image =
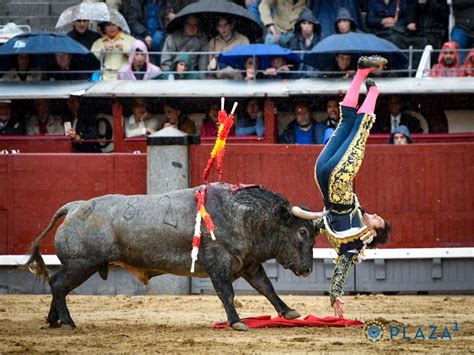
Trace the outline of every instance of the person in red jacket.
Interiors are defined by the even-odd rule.
[[[437,64],[433,66],[430,72],[430,77],[460,77],[465,76],[465,72],[460,62],[460,57],[457,43],[452,41],[448,41],[443,44],[442,49],[439,55]]]

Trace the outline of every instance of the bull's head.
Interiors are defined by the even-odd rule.
[[[290,269],[298,276],[304,277],[309,275],[312,271],[313,261],[313,248],[315,233],[315,229],[309,218],[302,218],[298,213],[303,210],[298,207],[293,207],[291,211],[285,206],[281,206],[272,210],[280,222],[279,239],[279,246],[275,258],[285,269]]]

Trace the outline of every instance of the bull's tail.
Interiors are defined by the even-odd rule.
[[[77,201],[66,204],[63,206],[56,212],[51,221],[47,227],[37,238],[34,242],[29,249],[28,253],[30,256],[28,260],[24,266],[39,277],[43,278],[44,281],[47,282],[49,277],[47,268],[43,258],[39,250],[40,245],[43,240],[54,227],[59,219],[70,211],[73,205],[77,205]]]

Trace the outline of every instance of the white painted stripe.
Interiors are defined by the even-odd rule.
[[[416,259],[449,258],[474,258],[474,248],[464,247],[458,248],[411,248],[389,249],[370,249],[365,251],[365,260],[378,259]],[[28,260],[28,256],[22,255],[0,255],[0,266],[11,266],[22,265]],[[313,259],[332,259],[336,257],[336,252],[331,248],[315,248],[313,251]],[[56,255],[43,255],[46,265],[62,265]]]
[[[410,248],[388,249],[365,249],[365,260],[376,259],[414,259],[437,258],[474,258],[474,248],[464,247],[458,248]],[[331,248],[315,248],[313,251],[313,258],[318,259],[330,259],[336,257],[336,252]]]

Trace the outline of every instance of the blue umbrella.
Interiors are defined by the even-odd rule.
[[[70,37],[63,33],[45,32],[35,32],[29,33],[20,34],[12,38],[2,46],[0,48],[0,55],[34,54],[64,53],[79,54],[87,54],[91,52],[88,49]]]
[[[389,41],[383,39],[371,34],[351,32],[344,34],[335,34],[327,37],[320,41],[310,52],[305,54],[304,61],[310,65],[320,70],[324,70],[329,67],[336,53],[349,53],[359,55],[380,54],[387,58],[391,69],[406,69],[408,66],[408,58],[399,48]]]
[[[229,50],[219,54],[218,60],[221,67],[230,66],[237,69],[245,69],[245,58],[254,56],[259,58],[260,62],[260,69],[265,69],[271,66],[271,56],[278,56],[285,57],[288,62],[302,62],[301,58],[290,50],[286,48],[283,48],[275,44],[248,44],[246,45],[238,45]]]

